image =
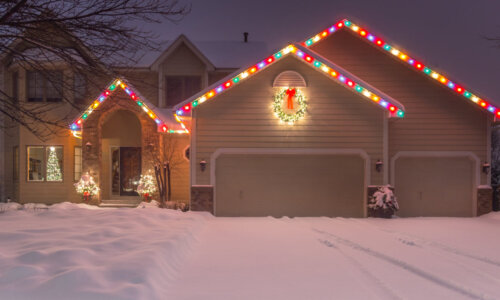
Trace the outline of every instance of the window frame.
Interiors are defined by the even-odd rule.
[[[59,73],[61,79],[60,83],[52,82],[48,80],[43,72],[34,70],[26,70],[26,102],[33,103],[59,103],[63,102],[63,93],[64,75],[64,71],[55,69],[57,70],[46,71],[49,73]],[[30,73],[38,74],[35,76],[40,76],[41,88],[41,98],[35,97],[30,97]],[[60,98],[52,98],[54,97],[49,98],[48,95],[49,88],[49,84],[54,86],[54,88],[57,92],[57,85],[60,84],[59,89],[60,87]]]
[[[172,107],[176,105],[186,99],[194,95],[202,90],[203,84],[203,76],[199,75],[165,75],[164,79],[165,85],[165,107]],[[173,78],[177,79],[181,79],[181,96],[179,100],[175,103],[171,103],[169,102],[168,91],[168,86],[169,78],[173,79]],[[193,94],[189,95],[187,95],[186,88],[186,79],[187,79],[190,78],[192,79],[195,78],[199,80],[199,88]]]
[[[11,73],[12,87],[12,98],[15,103],[19,102],[19,72],[17,71],[15,71]]]
[[[14,146],[13,149],[13,169],[12,178],[15,184],[18,180],[19,182],[20,174],[20,159],[19,161],[20,155],[19,150],[19,146]]]
[[[74,146],[73,157],[73,178],[74,182],[78,182],[80,179],[83,173],[83,150],[82,146]],[[77,180],[76,176],[77,172],[76,171],[76,149],[79,148],[80,150],[80,175]]]
[[[76,73],[73,73],[73,100],[75,104],[84,104],[87,99],[88,90],[87,85],[87,78],[83,74],[74,72]],[[83,83],[83,88],[80,86],[77,87],[77,77],[81,79]],[[78,95],[81,91],[82,93],[83,94],[79,95]]]
[[[26,145],[26,174],[25,179],[27,183],[50,183],[57,184],[64,183],[65,172],[64,171],[64,160],[65,162],[64,153],[64,146],[59,144],[53,145]],[[61,171],[62,181],[47,181],[47,164],[48,160],[47,149],[51,147],[57,147],[61,148],[61,154],[62,160],[61,166]],[[44,156],[43,164],[44,168],[43,175],[43,180],[29,180],[29,147],[36,147],[43,148]]]

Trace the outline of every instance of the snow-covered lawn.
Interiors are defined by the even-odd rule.
[[[493,213],[477,218],[419,218],[386,220],[378,219],[310,218],[215,218],[206,213],[181,212],[159,209],[149,206],[132,209],[99,209],[83,205],[64,203],[45,209],[32,207],[22,210],[0,210],[0,245],[0,299],[500,299],[500,213]]]

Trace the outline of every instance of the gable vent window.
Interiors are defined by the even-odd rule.
[[[35,71],[27,71],[27,88],[28,102],[58,102],[62,101],[62,85],[63,75],[62,71],[55,71],[45,72],[45,74]]]
[[[166,107],[171,107],[192,96],[201,90],[201,76],[166,76]]]
[[[298,72],[289,70],[287,71],[281,72],[275,79],[273,83],[273,87],[307,87],[306,82],[304,78]]]

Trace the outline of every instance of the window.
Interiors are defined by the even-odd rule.
[[[171,107],[190,97],[195,94],[201,90],[201,76],[166,76],[166,106]]]
[[[85,99],[87,91],[86,82],[86,77],[79,73],[75,73],[74,78],[74,99],[75,103],[80,104],[84,104],[86,99]]]
[[[74,148],[74,181],[79,181],[81,177],[82,173],[82,147],[78,146]]]
[[[189,161],[190,159],[190,147],[188,146],[184,151],[184,158]]]
[[[13,72],[12,75],[12,97],[15,103],[16,102],[18,101],[18,72]]]
[[[62,101],[62,87],[63,73],[60,71],[56,71],[46,72],[45,75],[40,72],[36,71],[27,71],[27,86],[28,102],[41,102],[45,101],[50,102],[58,102]]]
[[[16,145],[13,149],[13,180],[16,181],[19,179],[19,147],[17,146]]]
[[[27,149],[27,181],[34,181],[62,182],[63,178],[62,168],[63,164],[63,148],[60,146],[29,146]]]

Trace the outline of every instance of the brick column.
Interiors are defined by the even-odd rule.
[[[492,211],[493,197],[493,191],[491,187],[489,186],[479,186],[477,189],[477,216],[483,215],[488,213]]]
[[[191,186],[191,197],[190,210],[195,211],[205,211],[209,212],[213,214],[214,212],[214,191],[213,186]]]

